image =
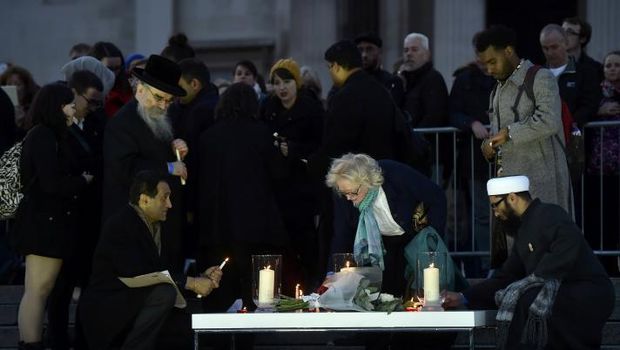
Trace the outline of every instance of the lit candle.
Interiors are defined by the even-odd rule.
[[[273,302],[274,294],[274,286],[275,274],[274,270],[270,269],[270,265],[259,271],[259,287],[258,300],[259,304],[270,304]]]
[[[229,259],[227,256],[224,261],[219,265],[219,268],[220,270],[223,269],[223,268],[226,264]]]
[[[296,284],[295,289],[295,299],[299,299],[300,293],[300,288],[299,290],[300,284]]]
[[[346,261],[345,266],[347,267],[341,268],[340,272],[351,272],[355,269],[351,267],[350,266],[350,262],[348,261]]]
[[[176,157],[178,162],[179,161],[180,163],[181,159],[180,153],[178,149],[175,149]],[[181,184],[184,185],[186,184],[186,180],[185,179],[181,177],[180,180],[181,178]]]
[[[429,267],[424,269],[424,294],[425,304],[438,301],[440,299],[439,288],[439,269],[435,267],[432,262]]]

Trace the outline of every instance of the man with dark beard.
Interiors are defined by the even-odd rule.
[[[498,349],[600,349],[603,326],[613,310],[615,298],[613,285],[602,266],[586,242],[582,233],[565,210],[558,205],[543,203],[538,199],[532,199],[529,192],[530,182],[527,176],[510,176],[491,179],[486,183],[490,203],[496,218],[520,223],[511,254],[504,264],[492,277],[481,282],[460,293],[446,292],[444,306],[453,307],[465,305],[471,309],[499,309],[496,318],[498,322]]]
[[[362,59],[362,68],[369,74],[382,84],[390,93],[395,102],[399,107],[402,103],[402,100],[404,96],[404,89],[402,81],[399,77],[391,74],[382,68],[382,40],[374,32],[368,32],[359,35],[353,40],[360,52]]]
[[[169,174],[167,181],[176,195],[171,198],[172,208],[168,214],[168,220],[163,224],[161,234],[161,258],[167,266],[171,266],[174,272],[179,272],[183,266],[181,226],[182,222],[180,182],[188,177],[186,167],[182,160],[189,151],[185,141],[173,138],[172,128],[166,113],[175,96],[184,96],[185,92],[178,84],[182,72],[176,63],[157,55],[151,55],[144,69],[136,68],[132,72],[139,81],[136,89],[135,98],[124,106],[107,124],[104,140],[103,222],[118,210],[127,204],[126,195],[134,175],[143,170],[152,170]]]

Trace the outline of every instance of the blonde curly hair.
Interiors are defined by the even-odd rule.
[[[358,154],[348,153],[338,158],[333,160],[329,170],[326,176],[326,185],[335,191],[338,191],[337,181],[345,179],[356,185],[364,185],[368,187],[378,187],[382,185],[384,181],[382,170],[376,160],[365,154]]]

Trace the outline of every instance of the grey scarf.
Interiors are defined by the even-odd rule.
[[[513,318],[516,305],[521,295],[531,288],[542,287],[536,298],[529,308],[529,314],[520,343],[534,345],[536,349],[543,349],[547,342],[548,331],[547,330],[547,320],[550,315],[555,299],[556,295],[561,283],[558,279],[543,279],[532,274],[522,279],[514,282],[504,289],[496,292],[495,297],[495,301],[499,308],[496,318],[498,322],[498,332],[497,349],[505,349],[510,324]]]

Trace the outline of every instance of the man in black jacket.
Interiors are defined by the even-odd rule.
[[[181,270],[183,266],[182,244],[183,238],[181,233],[184,214],[180,205],[183,201],[181,188],[182,182],[188,176],[185,164],[183,160],[189,151],[187,145],[183,139],[174,139],[172,128],[166,114],[168,108],[173,101],[174,96],[185,96],[185,92],[178,84],[182,72],[177,64],[161,56],[151,55],[144,69],[136,68],[132,71],[139,81],[136,88],[135,99],[123,106],[107,124],[104,139],[104,150],[103,221],[110,217],[116,210],[126,204],[126,197],[131,180],[140,170],[153,170],[168,173],[170,177],[168,181],[175,195],[172,199],[172,208],[162,230],[162,241],[166,242],[162,258],[171,265],[173,270]]]
[[[448,90],[442,75],[434,68],[432,63],[428,37],[419,33],[410,33],[404,40],[404,48],[403,63],[400,73],[406,79],[406,90],[403,108],[410,113],[412,120],[412,126],[417,128],[436,127],[448,126]]]
[[[362,62],[362,68],[369,74],[379,81],[390,93],[396,104],[400,106],[404,95],[404,90],[402,80],[396,76],[382,69],[382,40],[374,32],[368,32],[357,36],[354,41],[361,54]]]
[[[571,113],[574,120],[578,125],[581,128],[595,116],[598,110],[599,104],[602,98],[600,86],[601,80],[598,79],[597,71],[590,66],[578,64],[573,57],[568,54],[568,35],[562,27],[556,24],[548,24],[540,31],[540,44],[546,59],[546,65],[556,77],[558,81],[559,90],[562,101],[566,103]]]
[[[599,261],[585,240],[580,230],[565,211],[557,205],[543,203],[538,199],[532,199],[529,193],[529,179],[525,176],[511,176],[491,179],[487,184],[489,201],[496,217],[501,220],[517,223],[519,227],[511,254],[504,264],[492,277],[481,282],[460,293],[446,292],[444,306],[453,307],[465,305],[471,309],[489,309],[500,308],[496,318],[498,322],[498,342],[506,349],[594,349],[600,347],[603,326],[613,310],[615,298],[613,285]]]
[[[332,45],[325,53],[324,57],[328,64],[330,76],[338,90],[328,102],[324,131],[321,146],[309,159],[310,170],[320,187],[321,195],[321,211],[319,259],[322,266],[318,269],[325,271],[331,236],[333,219],[331,193],[322,183],[332,159],[337,158],[346,153],[364,153],[376,159],[390,159],[410,163],[407,157],[411,157],[409,150],[403,148],[399,141],[411,136],[410,131],[406,128],[404,118],[397,108],[389,92],[376,80],[362,69],[362,61],[360,52],[353,41],[343,40]]]
[[[320,171],[319,178],[322,179],[326,173],[331,159],[336,158],[348,152],[365,153],[376,159],[395,159],[399,151],[395,145],[395,128],[402,119],[402,115],[398,114],[390,94],[381,84],[363,70],[361,55],[356,45],[352,41],[344,40],[331,46],[325,53],[325,60],[327,61],[331,78],[338,90],[329,101],[327,111],[322,145],[312,158],[315,164]]]
[[[586,53],[585,49],[591,38],[592,32],[592,28],[590,24],[578,17],[571,17],[563,20],[562,27],[566,33],[568,38],[568,54],[573,57],[579,65],[583,65],[588,66],[596,71],[599,77],[599,81],[602,81],[603,77],[603,68],[601,63],[595,60]]]
[[[568,52],[569,34],[562,27],[556,24],[548,24],[540,31],[540,44],[546,59],[546,66],[554,75],[558,81],[559,93],[563,103],[565,103],[576,125],[571,126],[571,133],[566,141],[567,156],[571,179],[576,220],[577,224],[582,226],[581,217],[582,208],[581,204],[582,200],[581,181],[584,168],[584,163],[577,160],[586,158],[584,149],[575,148],[571,139],[573,130],[576,126],[583,131],[584,124],[594,120],[602,97],[600,85],[601,81],[598,72],[592,65],[584,64],[578,64]]]
[[[169,283],[161,282],[156,284],[150,283],[140,287],[130,287],[119,279],[126,278],[170,270],[170,266],[163,261],[162,256],[166,243],[162,238],[162,225],[171,206],[171,191],[165,174],[151,171],[143,171],[136,175],[129,191],[129,204],[122,205],[105,224],[93,260],[93,272],[90,285],[84,292],[79,305],[81,318],[86,336],[91,349],[106,349],[120,345],[124,349],[154,349],[158,334],[173,306],[184,307],[183,303],[179,302],[177,289],[186,289],[205,296],[218,286],[223,272],[216,266],[210,267],[199,277],[187,277],[182,274],[172,272]]]
[[[457,169],[455,173],[458,190],[463,192],[468,203],[473,200],[474,206],[461,207],[459,218],[472,218],[473,224],[465,219],[468,227],[473,227],[473,231],[463,227],[458,238],[459,247],[472,247],[472,239],[475,243],[476,250],[485,251],[490,250],[489,224],[490,226],[489,208],[484,187],[489,177],[489,164],[478,150],[482,139],[489,137],[489,133],[486,127],[490,122],[488,113],[489,97],[497,81],[486,72],[483,64],[476,57],[476,60],[456,70],[453,75],[455,79],[452,86],[449,102],[450,124],[463,132],[457,134]],[[472,259],[462,259],[466,264],[469,276],[481,275],[486,276],[485,270],[488,269],[488,258],[483,258],[481,263]],[[468,270],[473,267],[473,271]]]
[[[198,175],[198,146],[201,133],[214,123],[214,111],[219,98],[217,87],[211,83],[209,69],[203,62],[195,58],[187,58],[178,62],[181,72],[181,78],[178,84],[185,90],[186,95],[179,98],[168,110],[168,114],[174,133],[174,138],[186,141],[188,149],[192,150],[184,160],[189,174]],[[183,211],[187,213],[187,226],[184,251],[187,256],[195,256],[195,243],[197,239],[195,231],[199,217],[195,215],[198,205],[197,186],[198,176],[192,176],[187,179],[186,185],[183,189]]]

